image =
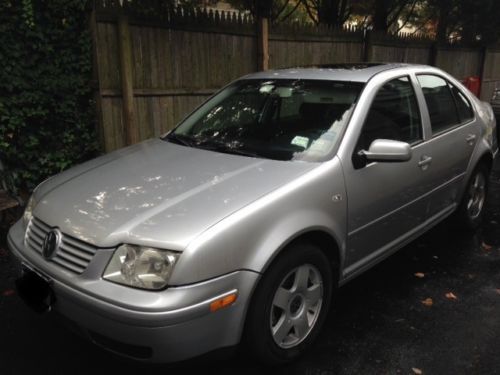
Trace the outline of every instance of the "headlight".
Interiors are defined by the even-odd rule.
[[[104,271],[103,278],[107,280],[121,284],[139,288],[156,290],[164,288],[167,284],[180,253],[170,251],[132,245],[121,245],[115,252],[112,258]]]
[[[34,208],[36,204],[34,197],[34,193],[29,199],[26,205],[23,216],[23,222],[26,227],[30,221],[32,217],[32,213]]]

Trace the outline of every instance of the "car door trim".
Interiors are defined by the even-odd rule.
[[[439,190],[449,185],[454,183],[458,180],[464,177],[466,173],[462,173],[449,180],[435,188],[418,197],[418,198],[411,201],[402,206],[379,217],[374,220],[359,227],[347,233],[349,238],[350,237],[374,224],[378,223],[380,221],[385,219],[390,216],[423,199],[434,193]]]
[[[349,266],[344,269],[342,278],[338,284],[343,285],[357,276],[363,273],[368,269],[374,266],[388,257],[418,237],[428,229],[446,218],[454,212],[457,206],[457,203],[453,203],[442,210],[418,226],[375,251],[366,257]]]

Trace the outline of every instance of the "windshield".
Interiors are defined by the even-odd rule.
[[[334,148],[350,116],[363,85],[360,83],[312,80],[241,80],[229,86],[209,100],[180,124],[177,128],[166,136],[165,140],[187,146],[229,153],[280,160],[293,160],[320,161],[325,159]]]

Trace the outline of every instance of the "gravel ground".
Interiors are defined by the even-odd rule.
[[[300,360],[283,368],[268,369],[260,367],[241,354],[225,360],[195,360],[171,366],[147,366],[118,358],[73,335],[52,314],[38,315],[27,308],[13,290],[14,275],[11,257],[5,246],[5,230],[1,233],[0,261],[0,374],[88,374],[112,371],[117,374],[177,373],[258,374],[267,372],[279,374],[500,374],[500,162],[497,161],[492,177],[486,221],[482,229],[474,235],[457,231],[447,220],[388,259],[341,289],[327,325],[315,347]]]

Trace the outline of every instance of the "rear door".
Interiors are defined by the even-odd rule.
[[[430,215],[436,214],[447,208],[456,204],[461,184],[465,175],[470,158],[480,134],[470,101],[462,91],[443,77],[435,74],[418,74],[417,79],[425,100],[428,116],[424,116],[431,129],[431,137],[428,142],[431,165],[429,172],[434,180],[434,188],[431,195]]]

